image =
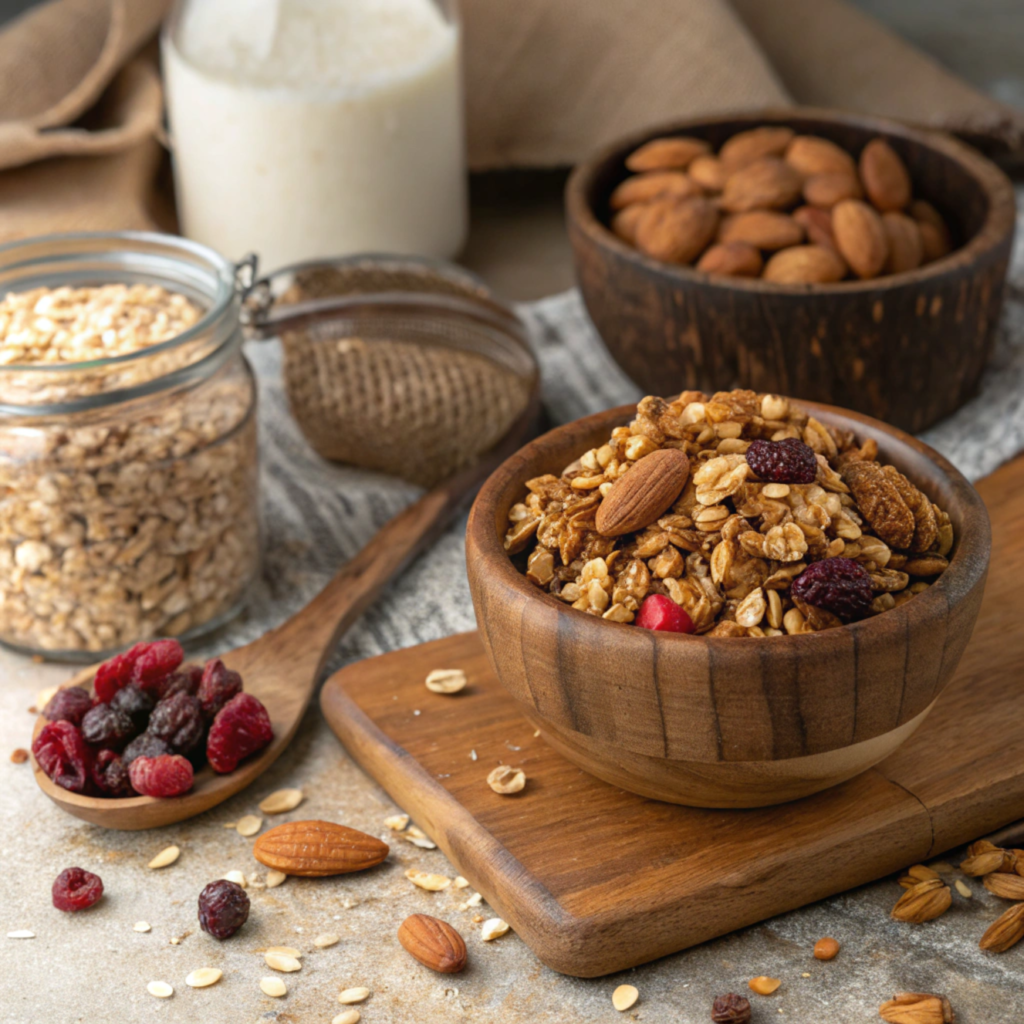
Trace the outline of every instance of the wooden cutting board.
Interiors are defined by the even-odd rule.
[[[433,839],[545,964],[563,973],[591,977],[634,966],[889,874],[1024,817],[1024,466],[1020,458],[979,485],[992,517],[994,554],[979,623],[956,676],[918,732],[889,760],[840,787],[788,805],[739,812],[691,809],[640,798],[599,781],[558,756],[520,715],[491,672],[475,632],[366,660],[337,672],[322,689],[321,704],[331,726],[357,761]],[[522,794],[506,798],[490,791],[485,776],[499,763],[523,767],[530,781]],[[464,668],[470,684],[460,695],[446,697],[427,692],[423,682],[430,669]]]

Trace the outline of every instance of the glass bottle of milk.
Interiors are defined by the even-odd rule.
[[[360,252],[388,252],[453,257],[464,243],[467,224],[466,177],[459,24],[452,0],[179,0],[161,38],[179,216],[183,233],[235,260],[254,250],[267,270],[297,261]]]

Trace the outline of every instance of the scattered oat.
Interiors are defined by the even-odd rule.
[[[258,872],[254,872],[247,876],[248,886],[254,889],[266,889],[266,884]]]
[[[237,824],[234,820],[229,822],[225,822],[223,825],[223,828],[233,830],[237,828]]]
[[[540,729],[536,729],[534,733],[533,732],[533,737],[536,738],[540,737],[541,733]]]
[[[9,931],[7,934],[7,938],[12,939],[30,939],[35,938],[35,933],[30,930],[24,929],[19,930]]]
[[[268,951],[265,955],[265,961],[267,966],[275,970],[287,973],[299,971],[302,965],[299,959],[295,957]]]
[[[765,976],[759,976],[749,981],[748,985],[751,990],[760,995],[769,995],[776,991],[781,985],[781,980],[772,978]]]
[[[500,918],[493,918],[484,922],[481,931],[481,937],[483,941],[491,941],[504,935],[510,930],[509,924]]]
[[[224,974],[221,970],[214,968],[202,968],[192,971],[186,978],[186,984],[192,988],[203,988],[208,987],[218,982]]]
[[[28,761],[29,753],[25,748],[15,748],[10,755],[10,761],[15,764],[22,764]]]
[[[481,905],[483,898],[481,894],[477,892],[472,894],[467,900],[467,901],[460,905],[459,909],[463,910],[468,909],[475,908]]]
[[[353,1008],[344,1011],[336,1016],[332,1019],[332,1024],[358,1024],[361,1016],[358,1010]]]
[[[623,1012],[631,1008],[637,1001],[639,997],[638,989],[631,985],[624,984],[617,987],[612,994],[612,1003],[614,1008],[618,1011]]]
[[[813,954],[816,959],[824,961],[830,961],[836,957],[840,948],[838,941],[830,937],[825,937],[818,940],[813,947]]]
[[[410,869],[405,872],[405,877],[410,880],[413,884],[427,891],[440,891],[451,885],[451,879],[445,876],[421,871],[414,869]]]
[[[299,806],[303,799],[303,792],[298,789],[282,789],[271,794],[259,803],[259,809],[266,814],[278,814],[293,810]]]
[[[243,888],[247,887],[247,880],[243,872],[237,870],[233,870],[226,873],[223,878],[240,886]]]
[[[237,822],[236,829],[239,835],[246,837],[250,837],[256,834],[261,829],[263,822],[260,817],[253,815],[246,815]]]
[[[279,998],[287,994],[287,987],[283,981],[279,978],[270,976],[262,978],[259,983],[260,990],[268,996]]]
[[[478,756],[476,750],[472,749],[470,753],[470,759],[474,762],[478,760]]]
[[[802,972],[801,975],[802,978],[809,978],[812,976],[810,972]]]
[[[401,837],[419,848],[426,849],[437,849],[436,845],[418,826],[412,825],[403,833]]]
[[[267,888],[269,889],[278,887],[285,882],[288,876],[285,873],[275,869],[268,870],[265,882]]]
[[[455,878],[453,882],[453,888],[460,889],[468,887],[470,883],[467,879],[460,875]]]
[[[471,918],[472,922],[478,924],[484,922],[485,918],[481,915],[477,914]]]
[[[298,959],[302,957],[303,953],[299,950],[292,947],[284,946],[271,946],[264,953],[271,954],[278,954]]]
[[[335,945],[340,941],[340,937],[336,934],[332,933],[326,933],[317,937],[313,943],[316,948],[322,949],[331,947]]]
[[[432,671],[427,675],[425,685],[429,691],[440,694],[454,694],[464,689],[467,683],[467,678],[463,670],[453,669],[439,669]]]
[[[338,1001],[343,1004],[354,1004],[363,1002],[369,997],[371,993],[369,989],[365,987],[353,987],[342,991],[338,997]]]
[[[959,894],[966,898],[972,898],[973,894],[971,889],[962,880],[958,879],[955,882],[955,887]]]
[[[140,933],[147,933],[151,931],[151,927],[149,923],[145,921],[138,921],[133,926],[133,931]]]
[[[406,829],[410,821],[410,816],[407,814],[400,814],[388,817],[384,821],[385,826],[392,831],[400,832]]]
[[[180,855],[180,847],[173,845],[166,848],[159,853],[149,862],[148,867],[152,869],[157,869],[169,866],[176,862]]]
[[[523,790],[526,784],[526,777],[524,772],[520,769],[505,765],[501,765],[491,771],[487,777],[487,783],[494,792],[504,795],[509,795],[517,793]]]
[[[147,986],[147,991],[152,995],[158,998],[170,998],[173,994],[173,989],[171,985],[165,982],[159,981],[151,981]]]

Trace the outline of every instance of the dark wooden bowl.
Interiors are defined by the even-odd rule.
[[[593,415],[547,433],[512,456],[488,479],[474,503],[467,530],[467,567],[479,629],[496,676],[551,745],[582,768],[611,783],[644,796],[696,806],[745,807],[769,805],[808,795],[854,776],[886,757],[918,727],[953,673],[971,634],[981,601],[990,550],[990,525],[982,500],[963,476],[935,451],[904,433],[865,416],[803,402],[820,420],[878,441],[882,460],[894,464],[951,516],[956,538],[948,569],[926,592],[876,617],[821,633],[765,638],[728,638],[658,633],[585,615],[531,584],[516,568],[502,546],[509,508],[524,497],[526,480],[548,472],[558,474],[581,453],[604,442],[613,427],[627,423],[636,411],[632,405]]]
[[[1015,204],[1011,183],[997,167],[969,147],[946,135],[918,131],[881,119],[810,109],[794,109],[677,123],[624,140],[577,167],[566,188],[567,219],[580,288],[590,315],[615,360],[650,395],[691,389],[713,392],[739,386],[848,407],[917,433],[958,408],[973,395],[994,342],[1015,224]],[[623,159],[644,141],[664,135],[685,134],[707,139],[715,148],[738,131],[766,123],[787,124],[799,132],[824,136],[856,154],[873,137],[884,136],[909,166],[916,197],[931,201],[947,219],[959,248],[948,256],[911,272],[822,286],[781,285],[754,279],[712,277],[691,268],[654,261],[620,240],[608,228],[608,194],[627,174]]]

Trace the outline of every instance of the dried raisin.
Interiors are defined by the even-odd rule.
[[[242,691],[242,679],[239,673],[228,669],[218,657],[207,662],[202,677],[198,692],[198,696],[204,712],[209,720],[213,719],[225,704]]]
[[[106,749],[100,751],[94,759],[90,768],[91,779],[95,786],[103,795],[116,798],[131,796],[134,792],[130,782],[128,769],[119,755],[113,750]]]
[[[103,884],[99,876],[77,867],[69,867],[59,874],[52,887],[52,899],[54,907],[65,912],[74,912],[92,907],[103,895]]]
[[[146,645],[140,642],[127,651],[117,655],[100,665],[95,675],[93,686],[97,699],[103,702],[111,701],[116,692],[131,683],[135,663]]]
[[[140,689],[136,686],[130,685],[118,691],[110,702],[110,706],[126,714],[132,719],[137,731],[144,731],[147,725],[150,713],[155,705],[155,700],[151,694]]]
[[[162,700],[181,692],[195,696],[199,689],[203,671],[200,666],[193,664],[182,665],[182,666],[159,684],[156,691],[158,699]]]
[[[131,681],[144,690],[156,689],[182,664],[184,653],[180,643],[174,639],[165,639],[151,642],[143,645],[134,662]]]
[[[81,730],[83,739],[91,745],[120,751],[139,731],[133,721],[127,714],[110,704],[100,703],[90,709],[82,719]]]
[[[139,757],[155,758],[168,753],[169,749],[167,743],[147,732],[133,739],[124,750],[121,756],[125,765],[129,767],[134,760]]]
[[[746,461],[758,478],[763,482],[804,484],[814,483],[817,475],[818,463],[813,449],[798,438],[786,438],[778,441],[758,439],[751,441],[746,453]]]
[[[871,608],[873,593],[871,577],[867,570],[857,562],[847,558],[837,557],[814,562],[793,580],[791,594],[807,604],[827,611],[847,622],[864,617]]]
[[[179,755],[164,754],[157,757],[138,757],[133,760],[129,768],[129,776],[132,787],[140,794],[152,797],[172,797],[187,792],[193,785],[193,767],[187,759]]]
[[[87,747],[78,728],[67,721],[50,722],[42,729],[32,744],[32,753],[43,772],[56,784],[72,792],[83,793],[89,780],[88,768],[91,758]]]
[[[695,626],[689,614],[667,596],[659,594],[651,594],[646,597],[641,605],[635,621],[636,626],[656,631],[667,631],[681,633],[693,633]]]
[[[226,939],[236,933],[247,920],[250,908],[250,901],[244,889],[236,883],[223,879],[207,884],[201,893],[198,902],[198,913],[200,925],[203,931],[220,940]]]
[[[205,725],[202,708],[198,699],[184,692],[180,692],[158,702],[150,716],[147,732],[151,735],[164,741],[172,753],[187,754],[200,745],[204,737]]]
[[[77,726],[81,724],[82,719],[88,710],[92,707],[93,701],[88,691],[81,687],[73,686],[61,689],[51,698],[42,712],[44,717],[51,721],[65,721]]]
[[[711,1020],[717,1024],[749,1024],[752,1015],[750,1003],[745,997],[730,993],[716,998],[714,1001],[711,1013]]]
[[[218,713],[210,729],[207,744],[207,758],[214,771],[221,773],[232,772],[242,759],[266,747],[273,738],[273,731],[268,713],[260,701],[250,694],[242,693],[232,698]]]

